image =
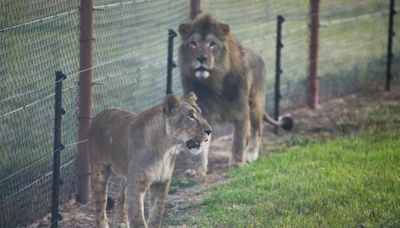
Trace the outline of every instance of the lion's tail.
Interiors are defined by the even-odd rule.
[[[289,116],[284,116],[280,117],[278,121],[276,120],[275,120],[266,113],[265,113],[263,118],[265,122],[266,122],[274,126],[280,127],[287,131],[289,131],[293,129],[294,123],[293,119]]]

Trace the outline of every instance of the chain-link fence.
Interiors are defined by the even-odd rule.
[[[95,63],[94,76],[94,113],[97,113],[107,107],[124,107],[132,111],[138,112],[149,106],[159,103],[165,94],[166,81],[167,48],[168,28],[177,28],[180,23],[188,18],[190,5],[190,1],[184,0],[171,0],[167,1],[125,1],[112,4],[107,1],[96,1],[94,23],[94,59]],[[177,74],[173,81],[174,92],[180,89],[180,81]]]
[[[11,1],[0,1],[0,216],[0,227],[13,227],[26,224],[50,212],[53,149],[54,79],[55,71],[62,71],[68,78],[64,81],[63,106],[66,112],[62,119],[62,142],[66,147],[61,153],[61,199],[70,199],[75,191],[76,176],[75,159],[77,148],[77,110],[79,46],[79,1],[57,0]],[[189,17],[190,0],[96,0],[94,10],[94,64],[93,69],[94,115],[105,108],[120,107],[136,112],[160,102],[165,93],[167,54],[167,28],[177,28],[180,23]],[[319,71],[322,100],[358,91],[376,81],[383,85],[385,76],[389,1],[361,0],[327,0],[321,2],[320,18]],[[242,43],[258,52],[266,61],[268,76],[268,109],[272,111],[276,32],[276,15],[284,15],[282,61],[282,102],[286,110],[293,104],[305,104],[309,58],[309,31],[310,11],[309,0],[253,0],[249,1],[235,0],[202,0],[203,11],[212,13],[231,25],[231,29]],[[393,44],[394,62],[392,71],[396,77],[400,69],[400,40],[397,35]],[[181,94],[179,70],[174,69],[173,91]],[[176,38],[175,49],[175,60],[180,40]],[[400,21],[396,17],[394,28],[400,28]],[[398,12],[400,0],[396,4]]]
[[[69,72],[70,78],[65,82],[64,93],[64,106],[66,113],[63,118],[63,141],[65,148],[62,152],[61,176],[63,181],[61,192],[64,199],[71,196],[74,191],[75,175],[74,161],[76,136],[76,78],[78,55],[78,44],[79,3],[75,1],[54,1],[37,0],[33,1],[1,1],[0,6],[0,137],[0,227],[14,227],[25,224],[49,212],[51,201],[52,177],[54,101],[55,71]]]
[[[384,85],[386,65],[386,49],[388,34],[389,1],[357,0],[322,0],[320,8],[320,29],[318,69],[318,74],[320,81],[320,96],[323,100],[358,91],[378,80],[380,84]],[[230,24],[232,30],[243,45],[251,48],[260,54],[266,62],[267,68],[268,88],[267,109],[272,112],[273,107],[273,94],[275,63],[276,27],[276,15],[282,15],[285,19],[283,26],[283,32],[282,67],[283,71],[281,83],[282,104],[284,108],[293,107],[293,104],[306,104],[306,95],[309,60],[309,44],[310,1],[306,0],[289,1],[267,0],[244,1],[238,0],[221,0],[217,1],[203,0],[203,11],[211,12]],[[393,42],[394,63],[400,63],[400,40],[397,35]],[[392,72],[399,74],[400,64],[394,64]],[[400,20],[396,16],[394,27],[396,31],[400,26]],[[396,10],[399,11],[400,0],[395,0]]]

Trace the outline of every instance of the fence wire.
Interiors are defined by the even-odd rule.
[[[0,180],[0,227],[24,226],[50,212],[53,146],[54,84],[55,71],[62,71],[68,78],[64,80],[63,106],[66,111],[62,118],[62,142],[66,147],[61,153],[61,200],[73,197],[76,181],[75,157],[79,143],[77,137],[77,103],[79,67],[79,1],[58,0],[48,1],[44,0],[18,1],[5,0],[0,2]],[[106,108],[119,107],[138,112],[161,101],[166,92],[167,32],[169,28],[177,29],[179,24],[189,17],[190,0],[96,0],[94,10],[94,64],[93,68],[94,115]],[[321,84],[320,95],[323,100],[359,91],[376,81],[383,85],[385,73],[389,1],[361,0],[321,0],[319,56],[319,69],[318,74]],[[305,104],[309,58],[309,32],[310,8],[308,0],[253,0],[249,1],[235,0],[202,0],[202,11],[212,13],[231,25],[231,30],[245,46],[253,49],[263,57],[267,66],[268,89],[267,110],[272,111],[275,64],[276,20],[277,15],[283,15],[286,19],[283,25],[282,73],[281,88],[283,108],[287,110],[297,104]],[[399,78],[400,68],[400,40],[397,35],[393,41],[393,76]],[[173,91],[182,94],[179,76],[179,69],[174,69]],[[177,48],[180,42],[179,37],[175,43],[174,59],[177,60]],[[400,20],[395,17],[395,30],[400,27]],[[396,0],[396,5],[399,12],[400,0]]]
[[[79,3],[75,1],[59,0],[55,1],[35,0],[33,1],[1,1],[0,6],[0,140],[0,227],[10,227],[23,226],[48,213],[51,205],[52,173],[54,101],[55,71],[72,72],[77,72],[78,51],[79,43],[77,43],[79,18]],[[63,103],[67,114],[63,116],[63,143],[67,144],[76,141],[76,89],[64,93]],[[73,160],[76,152],[75,147],[67,147],[62,152],[61,177],[64,183],[61,188],[62,199],[70,198],[74,191],[75,171]],[[72,86],[75,82],[69,80],[64,83],[66,87]]]
[[[123,107],[129,110],[137,112],[145,108],[160,102],[165,94],[166,81],[167,48],[168,28],[177,28],[180,23],[188,18],[190,2],[186,0],[170,0],[166,1],[146,1],[131,3],[134,1],[118,2],[113,4],[105,5],[101,1],[97,3],[94,17],[95,21],[94,35],[96,39],[94,45],[94,55],[95,65],[110,61],[110,64],[103,65],[94,69],[94,81],[98,84],[94,88],[94,112],[97,113],[107,107]],[[175,69],[174,83],[173,87],[176,93],[180,91],[180,79]]]
[[[323,0],[320,6],[320,31],[318,69],[318,75],[320,82],[320,97],[322,101],[335,97],[359,91],[371,84],[378,81],[383,85],[386,67],[386,52],[388,23],[389,1],[357,0]],[[251,1],[229,0],[203,0],[203,11],[211,12],[230,24],[231,28],[243,45],[253,49],[262,56],[267,66],[267,111],[272,113],[273,105],[273,92],[275,65],[276,23],[276,15],[282,15],[285,19],[283,26],[283,33],[282,66],[283,72],[281,82],[282,106],[285,111],[297,104],[306,105],[306,95],[309,58],[309,30],[310,12],[310,1],[304,0],[281,1],[277,0],[257,0]],[[400,61],[400,40],[396,35],[393,41],[394,63]],[[400,64],[393,64],[392,72],[394,76],[398,75]],[[400,25],[400,20],[395,16],[395,31]],[[400,1],[396,0],[395,4],[398,12]]]

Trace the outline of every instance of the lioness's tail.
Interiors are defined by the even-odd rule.
[[[294,122],[292,118],[289,116],[284,116],[280,117],[278,121],[276,120],[275,120],[266,113],[265,112],[263,119],[268,123],[274,126],[280,127],[287,131],[289,131],[293,129]]]

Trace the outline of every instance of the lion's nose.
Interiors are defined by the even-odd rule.
[[[212,130],[210,129],[205,129],[204,132],[208,135],[210,135],[212,132]]]
[[[205,62],[207,58],[206,56],[202,55],[198,57],[197,56],[197,60],[201,63]]]

